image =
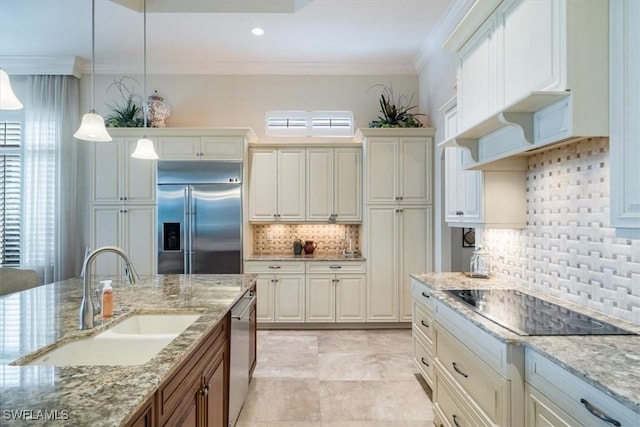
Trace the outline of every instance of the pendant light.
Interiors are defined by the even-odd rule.
[[[24,108],[22,104],[18,99],[12,90],[8,74],[0,68],[0,110],[16,110]]]
[[[90,141],[106,142],[112,140],[105,127],[104,120],[94,109],[95,91],[95,84],[94,80],[95,70],[95,0],[92,0],[92,60],[91,83],[91,109],[88,113],[83,115],[81,125],[74,135],[78,139]]]
[[[155,151],[153,143],[146,135],[148,115],[147,88],[146,53],[146,0],[143,0],[143,63],[143,98],[142,102],[143,114],[143,122],[144,132],[143,137],[138,140],[135,150],[131,155],[131,157],[140,159],[153,160],[159,159]]]

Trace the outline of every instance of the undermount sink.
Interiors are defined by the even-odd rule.
[[[116,366],[129,365],[139,365],[147,362],[157,354],[175,338],[199,318],[201,314],[142,314],[132,316],[101,333],[93,337],[80,339],[64,344],[23,365],[77,366],[106,365]]]

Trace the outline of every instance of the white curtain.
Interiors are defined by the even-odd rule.
[[[25,106],[24,177],[23,186],[23,252],[22,267],[36,270],[45,283],[62,280],[76,275],[79,253],[77,203],[78,155],[77,142],[72,136],[79,123],[79,80],[72,76],[37,75],[28,77]]]

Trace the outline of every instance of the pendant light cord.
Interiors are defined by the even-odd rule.
[[[146,9],[146,0],[143,0],[143,101],[143,118],[144,136],[146,139],[147,118],[148,114],[147,89],[147,60],[146,25],[147,16]]]
[[[91,89],[91,113],[95,113],[95,84],[94,80],[95,70],[95,0],[92,0],[92,61],[92,65],[91,84],[92,88]]]

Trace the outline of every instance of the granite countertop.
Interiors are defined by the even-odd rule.
[[[296,255],[288,253],[286,254],[254,254],[246,257],[244,261],[365,261],[365,258],[360,255],[352,257],[347,257],[339,253],[323,253],[307,255]]]
[[[640,335],[556,336],[524,336],[516,334],[480,315],[455,298],[441,291],[448,289],[520,289],[529,294],[602,320],[631,331],[640,334],[640,325],[633,324],[528,288],[523,288],[501,279],[472,279],[461,273],[427,273],[425,274],[412,274],[413,278],[427,285],[432,291],[432,296],[463,315],[476,325],[502,341],[528,347],[553,361],[634,411],[640,413]]]
[[[114,317],[105,323],[100,315],[96,316],[96,328],[84,331],[78,329],[79,308],[82,297],[82,280],[71,279],[0,297],[0,415],[0,425],[25,425],[25,419],[16,421],[12,411],[18,411],[39,425],[72,425],[115,426],[124,424],[153,394],[161,383],[168,378],[245,293],[255,285],[256,276],[251,274],[241,275],[161,275],[144,277],[134,286],[114,280]],[[18,366],[11,364],[16,360],[29,361],[57,344],[100,333],[112,324],[136,313],[202,313],[197,320],[146,364],[129,366]],[[54,417],[54,421],[44,422],[42,416]]]

